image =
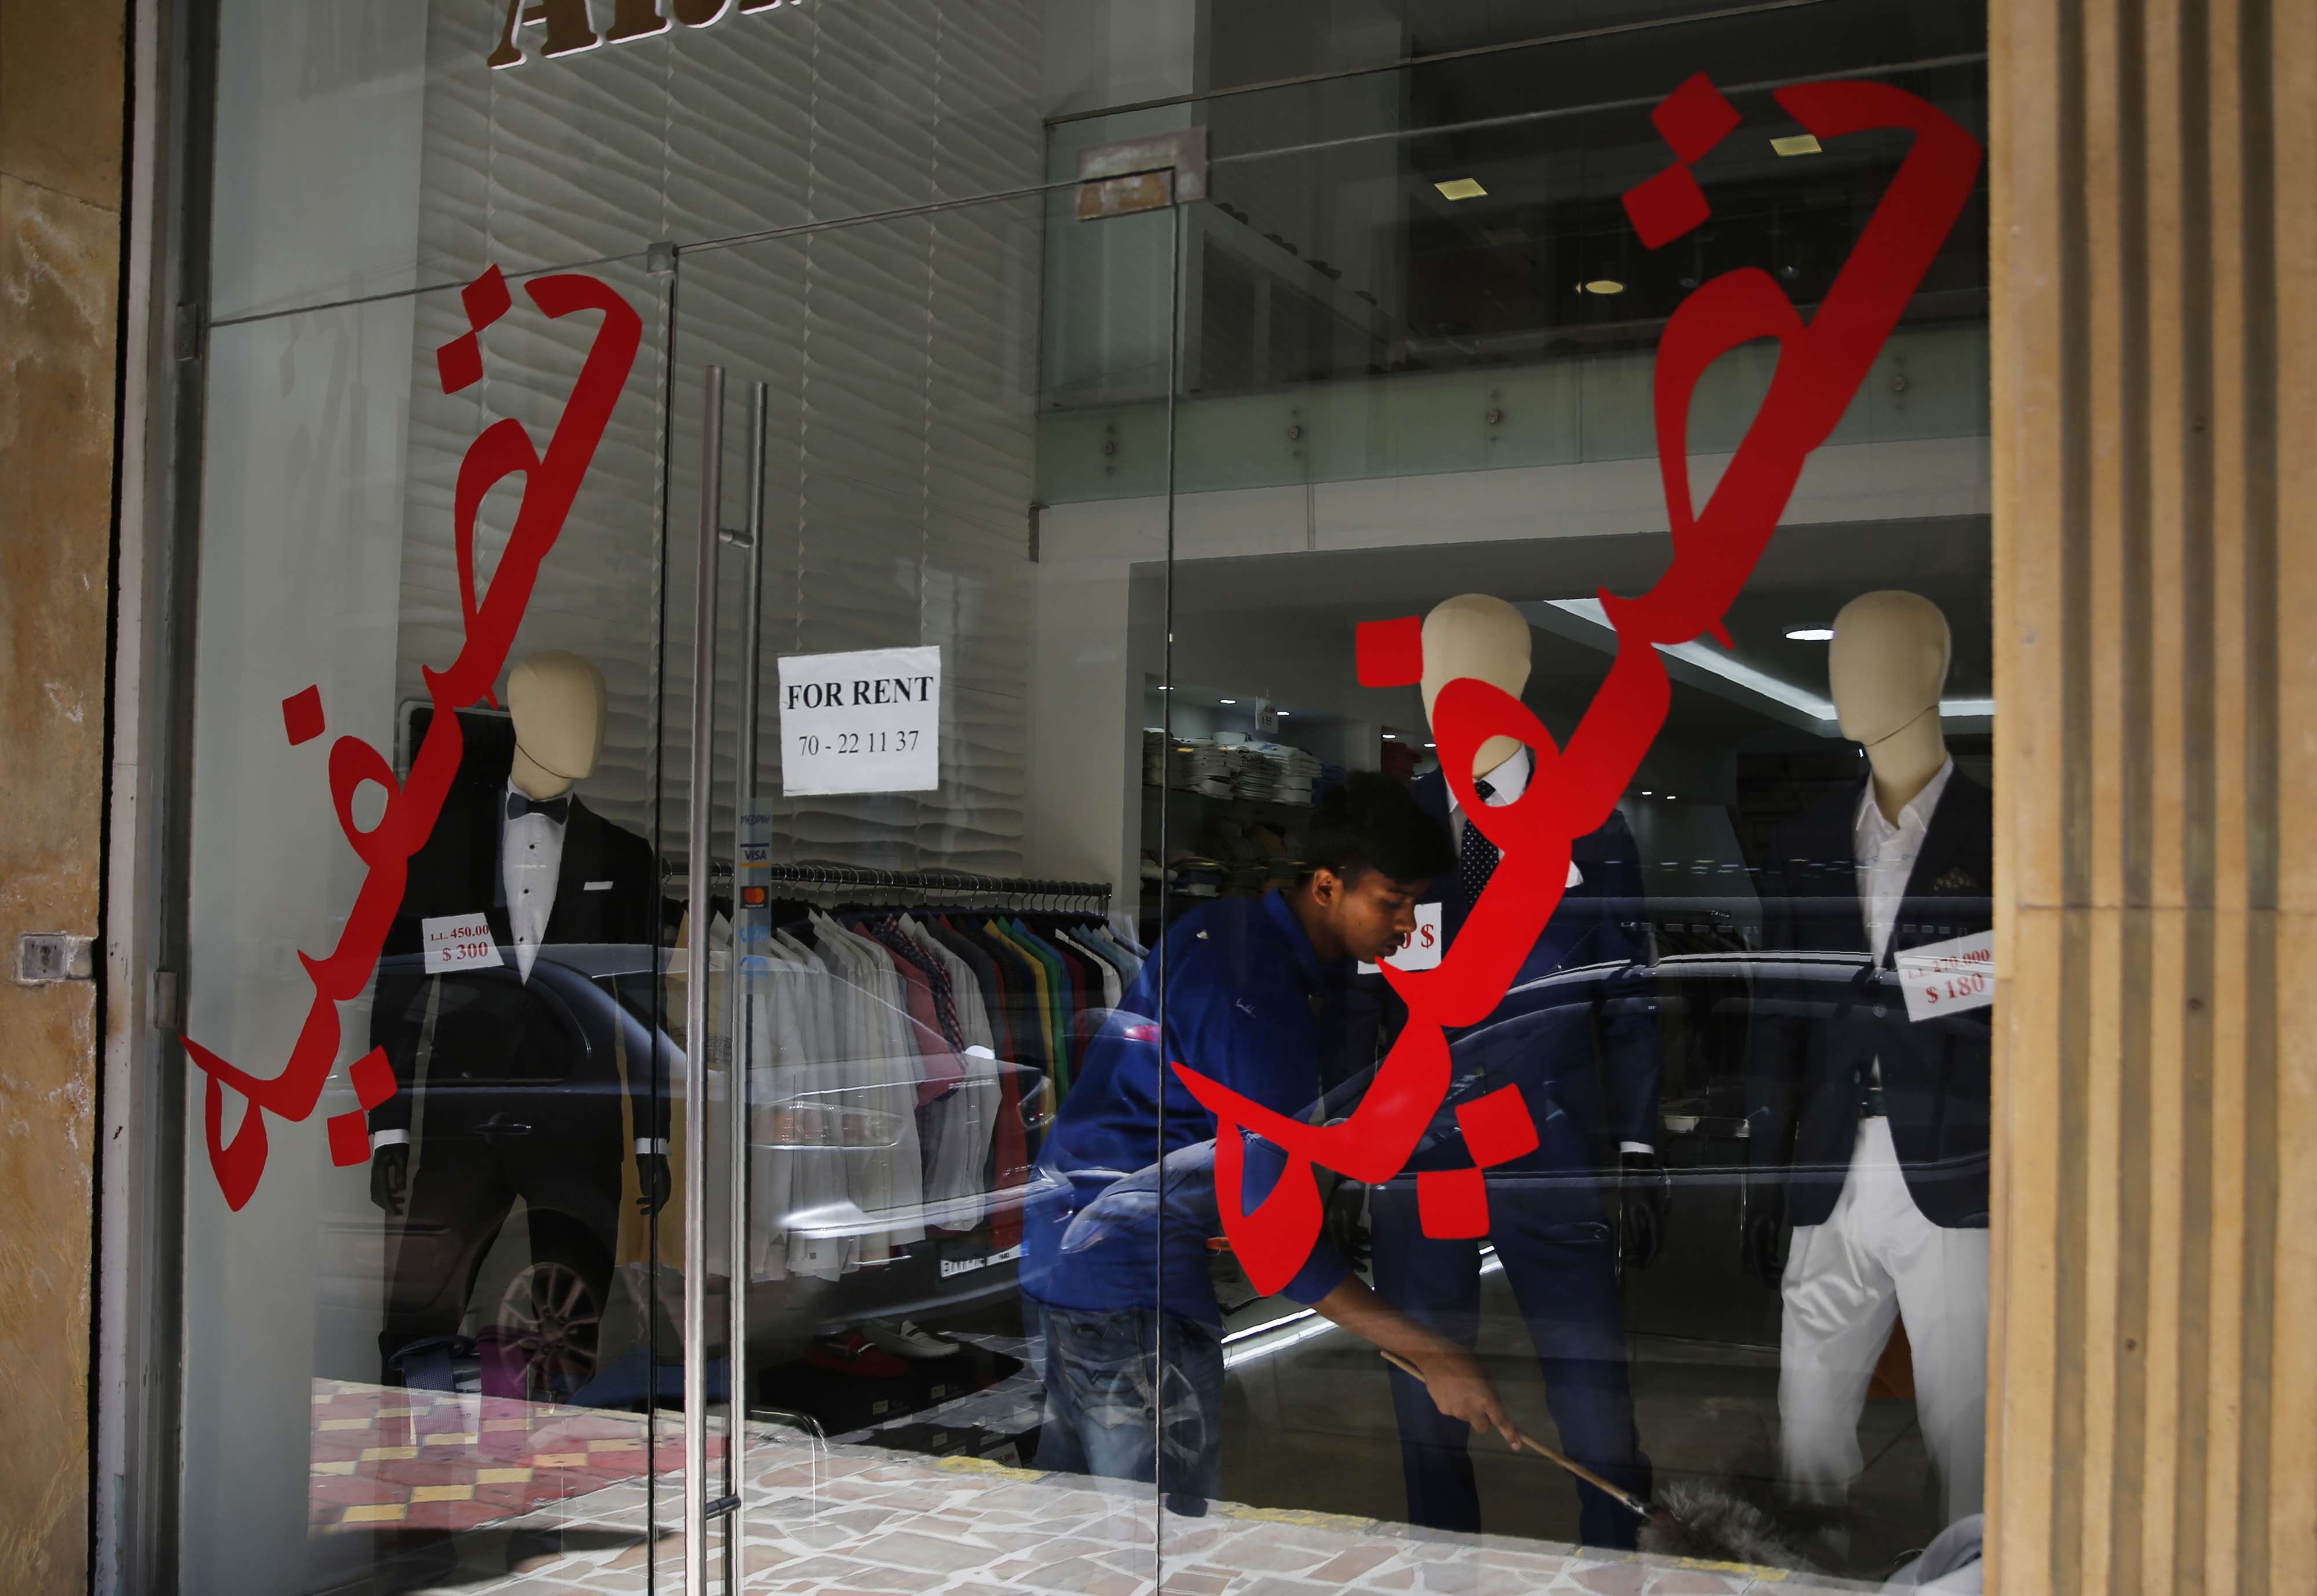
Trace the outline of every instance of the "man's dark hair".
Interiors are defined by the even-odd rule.
[[[1444,826],[1427,813],[1408,786],[1394,779],[1376,772],[1358,772],[1324,797],[1315,807],[1309,838],[1302,849],[1299,877],[1306,879],[1320,869],[1328,868],[1349,885],[1366,870],[1376,870],[1397,881],[1410,882],[1443,877],[1454,866],[1455,856]]]

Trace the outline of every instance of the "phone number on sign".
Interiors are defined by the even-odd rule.
[[[817,756],[826,753],[835,755],[908,752],[915,749],[922,734],[914,728],[897,731],[837,734],[827,738],[810,734],[799,735],[799,753],[810,756]]]

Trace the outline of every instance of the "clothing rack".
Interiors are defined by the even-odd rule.
[[[769,866],[749,871],[751,882],[819,887],[851,887],[872,893],[890,892],[1093,900],[1106,908],[1114,890],[1108,882],[983,876],[968,872],[942,870],[893,870],[844,865],[809,863]],[[730,864],[712,864],[709,875],[712,885],[729,886],[735,874]],[[665,878],[671,883],[684,881],[684,872],[671,871]]]

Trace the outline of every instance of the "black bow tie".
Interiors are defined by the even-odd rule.
[[[512,789],[508,791],[505,813],[508,821],[531,814],[540,814],[559,825],[567,821],[571,799],[568,794],[552,799],[536,800],[518,789]]]

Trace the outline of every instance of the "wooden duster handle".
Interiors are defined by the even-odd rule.
[[[1653,1519],[1651,1508],[1635,1496],[1579,1463],[1516,1429],[1516,1445],[1534,1451],[1607,1495],[1647,1523]],[[1428,1386],[1420,1371],[1405,1359],[1387,1350],[1381,1354],[1393,1367]]]

